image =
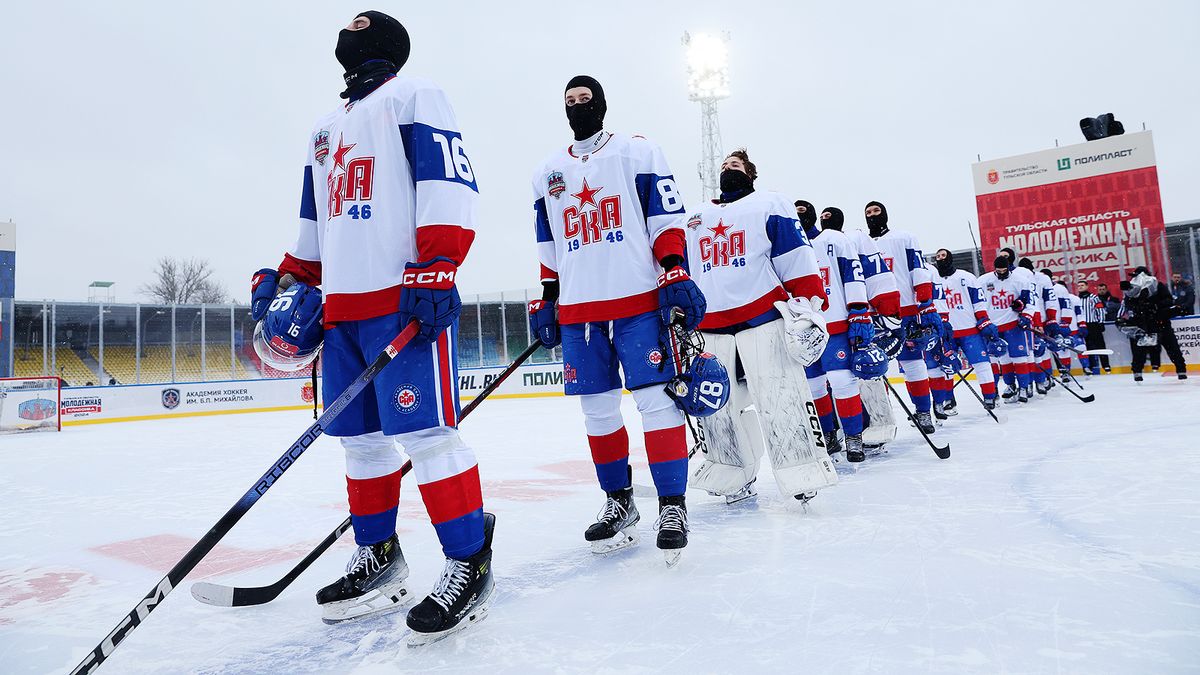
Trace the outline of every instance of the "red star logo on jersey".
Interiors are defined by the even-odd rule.
[[[604,188],[590,188],[585,178],[583,181],[583,187],[578,193],[572,193],[572,196],[578,198],[580,210],[586,203],[596,208],[595,195]]]
[[[338,145],[337,149],[334,153],[334,169],[338,168],[345,169],[345,160],[346,154],[357,144],[344,145],[341,134],[339,134]]]
[[[723,223],[723,220],[719,220],[716,226],[709,229],[713,232],[714,238],[721,237],[728,238],[727,233],[729,226],[725,226]]]

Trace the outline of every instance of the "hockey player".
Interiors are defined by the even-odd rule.
[[[307,334],[294,329],[276,331],[288,314],[311,323],[314,297],[308,286],[320,284],[324,292],[324,373],[326,402],[339,397],[410,321],[419,324],[419,334],[324,431],[340,439],[346,453],[347,492],[357,548],[344,577],[320,590],[316,597],[328,624],[397,609],[413,600],[406,586],[409,569],[397,538],[396,523],[402,465],[397,440],[411,458],[422,497],[447,559],[435,589],[409,612],[407,620],[416,644],[440,638],[485,617],[492,590],[491,543],[494,517],[483,512],[477,461],[457,431],[458,397],[454,351],[460,303],[454,280],[474,237],[477,186],[452,109],[443,91],[427,79],[397,74],[409,56],[409,33],[396,19],[376,11],[361,12],[338,36],[335,55],[345,70],[344,104],[318,120],[309,138],[303,178],[298,241],[276,269],[261,269],[252,279],[252,314],[263,321],[259,353],[287,367],[296,354],[315,354],[312,344],[298,344]],[[276,293],[293,281],[299,282],[277,297]]]
[[[863,430],[863,410],[858,381],[851,369],[856,350],[869,344],[874,336],[874,332],[863,273],[857,250],[842,231],[844,224],[844,214],[837,207],[827,207],[820,215],[821,230],[810,226],[807,232],[816,255],[828,305],[823,312],[829,336],[829,341],[819,360],[806,368],[809,386],[816,405],[827,447],[832,451],[839,447],[833,416],[835,407],[845,439],[844,445],[847,462],[863,462],[865,458],[862,436]]]
[[[705,313],[705,299],[684,268],[683,203],[661,148],[643,137],[612,133],[602,126],[607,107],[604,90],[596,79],[582,74],[569,80],[564,93],[565,113],[575,141],[553,152],[533,174],[535,226],[544,298],[530,304],[530,326],[546,348],[562,343],[565,394],[580,397],[588,440],[599,481],[608,498],[595,523],[584,532],[595,553],[605,553],[634,544],[639,514],[633,501],[628,436],[620,411],[622,385],[632,391],[641,415],[650,470],[659,496],[658,544],[671,564],[687,541],[685,493],[688,472],[687,447],[683,414],[663,388],[675,373],[670,355],[663,348],[668,325],[679,312],[685,330],[695,330]]]
[[[926,366],[929,377],[934,416],[939,420],[946,420],[950,416],[957,415],[956,404],[953,392],[953,373],[960,370],[961,363],[953,339],[953,330],[948,322],[949,310],[945,293],[936,266],[928,262],[924,262],[924,266],[930,275],[932,282],[932,302],[942,320],[939,328],[938,339],[934,348],[925,353]]]
[[[881,369],[868,363],[866,352],[856,352],[859,361],[851,364],[857,378],[864,414],[863,444],[865,448],[878,450],[895,438],[897,429],[892,405],[882,378],[886,373],[886,363]],[[890,271],[874,240],[865,232],[858,229],[842,231],[857,251],[864,278],[869,303],[876,317],[889,317],[899,320],[900,297],[895,277]],[[803,199],[795,202],[799,219],[807,228],[816,225],[816,213],[811,204]],[[812,214],[811,221],[806,220],[808,212]]]
[[[981,276],[978,281],[987,305],[988,316],[1007,346],[1007,353],[998,357],[1001,372],[1011,391],[1004,396],[1006,402],[1026,403],[1033,396],[1030,374],[1031,363],[1024,329],[1032,325],[1032,314],[1029,305],[1029,284],[1016,281],[1010,273],[1010,259],[1002,254],[995,259],[994,270]]]
[[[879,201],[871,201],[863,208],[869,234],[875,241],[889,269],[895,277],[900,297],[899,313],[901,324],[898,336],[904,344],[897,358],[904,371],[907,388],[915,409],[914,420],[926,434],[935,432],[931,414],[930,384],[924,357],[921,334],[941,330],[941,319],[932,302],[932,280],[924,264],[919,244],[912,233],[889,228],[887,210]]]
[[[935,265],[945,296],[948,313],[944,320],[950,327],[952,345],[963,354],[973,367],[987,408],[995,409],[997,401],[997,392],[986,344],[999,338],[998,328],[990,321],[988,307],[976,277],[972,273],[956,268],[950,250],[942,248],[935,253]]]
[[[1025,269],[1032,273],[1033,283],[1031,298],[1035,307],[1034,328],[1043,332],[1052,338],[1057,335],[1058,303],[1052,280],[1040,273],[1034,273],[1033,260],[1025,256],[1018,263],[1018,267]],[[1039,336],[1033,335],[1031,339],[1033,347],[1031,357],[1035,367],[1032,374],[1036,392],[1044,397],[1053,385],[1053,379],[1047,375],[1051,365],[1051,359],[1046,341]]]
[[[1062,345],[1072,344],[1077,346],[1082,342],[1087,333],[1087,326],[1082,317],[1082,301],[1075,294],[1070,292],[1061,280],[1054,280],[1050,271],[1046,268],[1039,276],[1053,280],[1053,292],[1057,298],[1059,307],[1056,337],[1061,341]],[[1070,373],[1071,365],[1072,351],[1064,346],[1055,345],[1059,363],[1059,372],[1063,377]],[[1044,366],[1046,370],[1050,370],[1049,359]]]
[[[768,455],[778,487],[783,494],[806,501],[820,489],[836,483],[836,475],[820,437],[813,400],[808,394],[802,364],[819,358],[825,337],[818,314],[826,300],[813,250],[784,199],[778,193],[754,190],[757,170],[745,150],[736,150],[724,160],[720,176],[721,196],[687,218],[688,263],[709,307],[700,326],[705,348],[725,364],[737,364],[729,405],[702,421],[705,459],[692,475],[691,484],[734,503],[755,495],[754,484],[763,452]],[[791,355],[799,354],[800,364]]]

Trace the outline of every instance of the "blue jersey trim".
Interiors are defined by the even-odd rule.
[[[461,184],[478,193],[478,189],[472,167],[470,180],[465,179],[459,172],[455,164],[457,157],[446,158],[446,153],[450,152],[455,140],[460,142],[460,150],[462,136],[459,132],[444,130],[420,123],[415,122],[411,124],[399,126],[400,132],[415,184],[424,181],[441,181]],[[434,135],[438,135],[445,139],[445,145],[435,140]],[[448,164],[452,175],[446,175]],[[465,151],[462,156],[466,159]]]
[[[313,170],[311,165],[305,165],[304,172],[302,190],[302,196],[300,208],[300,218],[316,221],[317,217],[313,179]]]

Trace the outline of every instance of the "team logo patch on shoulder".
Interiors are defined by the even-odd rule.
[[[410,384],[405,384],[398,387],[393,398],[394,405],[397,411],[403,414],[413,413],[420,406],[421,398],[419,390],[414,386]]]
[[[329,135],[328,131],[323,130],[314,135],[314,159],[322,166],[329,153]]]
[[[547,178],[547,188],[549,195],[557,199],[566,190],[566,186],[564,178],[561,172],[556,171],[549,174]]]
[[[987,291],[994,291],[995,289],[995,284],[991,282],[988,282],[985,287]]]
[[[695,229],[699,227],[702,223],[702,217],[700,213],[697,213],[690,216],[687,222],[687,227],[691,229]]]

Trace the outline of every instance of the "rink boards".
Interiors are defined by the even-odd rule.
[[[303,409],[312,407],[315,398],[312,381],[308,378],[274,379],[65,388],[62,393],[63,426],[170,418]],[[523,366],[499,387],[494,396],[499,398],[563,396],[563,366],[558,362]],[[1200,316],[1175,319],[1173,323],[1190,370],[1200,370]],[[503,370],[503,366],[459,369],[460,396],[464,401],[473,398]],[[1111,361],[1115,373],[1129,373],[1130,351],[1128,340],[1109,323],[1105,330],[1106,345],[1115,351]],[[888,375],[893,382],[900,383],[902,378],[894,361]],[[1082,373],[1075,360],[1075,373]]]

